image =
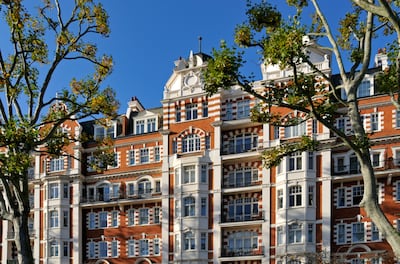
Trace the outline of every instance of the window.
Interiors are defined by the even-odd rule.
[[[51,183],[49,186],[49,198],[51,199],[55,199],[59,198],[59,187],[58,183]]]
[[[379,234],[379,231],[377,227],[374,223],[371,223],[371,239],[372,241],[376,241],[380,239],[379,236],[380,238]]]
[[[352,242],[355,243],[360,242],[364,242],[364,223],[353,223],[352,226]]]
[[[207,214],[207,198],[203,197],[201,199],[201,214],[199,215],[203,216],[206,216]]]
[[[307,122],[303,121],[302,122],[296,125],[284,127],[284,134],[285,138],[299,137],[305,135],[306,133],[306,123]]]
[[[235,170],[228,173],[227,186],[228,187],[242,187],[251,186],[252,184],[253,183],[258,181],[258,169],[256,168],[239,168]]]
[[[309,170],[313,170],[314,168],[314,152],[308,152],[308,168]]]
[[[177,143],[178,142],[174,141],[172,143],[172,150],[174,154],[177,153]]]
[[[95,126],[94,129],[94,139],[97,140],[101,140],[106,137],[114,138],[114,126],[107,127],[101,126]]]
[[[240,134],[230,138],[227,143],[224,150],[228,154],[242,153],[256,149],[258,145],[258,135],[256,134],[246,133],[244,134]]]
[[[184,215],[185,217],[190,216],[195,216],[195,198],[190,196],[184,198]]]
[[[149,222],[149,209],[147,208],[140,208],[139,211],[139,224],[141,225],[148,224]]]
[[[114,240],[111,243],[111,257],[118,257],[118,241]]]
[[[135,255],[135,241],[133,239],[129,239],[131,240],[128,240],[128,257],[134,257]]]
[[[337,227],[337,244],[345,244],[346,242],[346,225],[344,224],[338,224]]]
[[[68,227],[69,219],[69,211],[63,211],[63,225],[64,227]]]
[[[358,88],[357,95],[359,97],[363,97],[370,96],[371,94],[371,85],[370,80],[364,80],[366,81],[362,81],[362,82]]]
[[[90,259],[95,258],[95,243],[92,241],[88,243],[88,249],[89,247],[88,254],[88,258]]]
[[[200,150],[200,137],[197,135],[193,134],[189,134],[182,139],[182,152],[184,153],[198,151]]]
[[[233,118],[232,104],[231,102],[227,102],[226,105],[225,116],[225,120],[232,120]]]
[[[352,191],[352,196],[353,206],[358,206],[360,203],[363,197],[363,191],[364,193],[363,186],[353,186]]]
[[[134,225],[135,213],[134,209],[128,209],[128,225],[130,226]]]
[[[277,229],[277,243],[278,245],[282,245],[284,243],[283,239],[284,241],[284,234],[282,226],[278,226]]]
[[[107,220],[108,212],[104,211],[102,212],[100,212],[99,215],[99,228],[106,228],[107,226]]]
[[[345,188],[338,188],[337,191],[337,207],[344,207],[345,205]]]
[[[153,220],[154,224],[159,224],[160,222],[160,209],[159,207],[155,207],[154,210],[154,218]]]
[[[160,253],[160,239],[156,238],[153,241],[153,251],[154,255],[159,255]]]
[[[200,239],[200,250],[206,250],[207,248],[207,233],[203,233],[203,232],[199,235],[201,236]]]
[[[180,106],[176,106],[175,109],[175,120],[176,122],[180,122],[181,120],[181,108]]]
[[[159,162],[160,160],[160,147],[155,147],[154,150],[154,160],[155,162]]]
[[[149,161],[149,149],[147,148],[144,148],[140,149],[140,162],[143,163],[148,163]]]
[[[107,253],[107,243],[106,241],[103,241],[99,242],[99,258],[106,258],[108,254]]]
[[[59,157],[57,158],[52,158],[50,161],[50,172],[52,172],[64,170],[64,157]]]
[[[237,119],[239,119],[246,118],[250,116],[250,101],[248,100],[242,100],[237,103]]]
[[[276,126],[274,126],[274,139],[279,139],[280,137],[280,127]]]
[[[59,246],[57,241],[52,241],[50,244],[50,257],[52,257],[59,256]]]
[[[64,183],[63,186],[63,198],[68,198],[69,196],[69,185],[68,183]]]
[[[295,185],[297,186],[291,186],[289,189],[289,207],[301,206],[302,204],[302,187],[299,185]]]
[[[141,134],[145,133],[145,129],[144,131],[145,125],[145,120],[139,120],[137,121],[136,122],[136,134]]]
[[[95,217],[95,213],[91,212],[93,213],[89,213],[88,218],[89,218],[88,222],[89,220],[89,224],[88,228],[91,229],[95,229],[96,227]]]
[[[112,211],[111,214],[111,226],[113,227],[117,227],[118,225],[118,211]]]
[[[148,256],[149,254],[149,240],[145,239],[140,239],[139,242],[139,255],[142,256]]]
[[[208,102],[203,102],[202,105],[202,116],[204,117],[208,117]]]
[[[341,172],[345,171],[346,168],[344,164],[344,157],[341,157],[337,158],[337,172]]]
[[[374,152],[376,153],[372,153],[372,163],[373,167],[380,167],[380,153]]]
[[[131,149],[133,150],[129,150],[128,155],[128,165],[134,165],[135,163],[135,150]]]
[[[400,181],[397,181],[396,184],[396,200],[399,201],[400,201]]]
[[[147,120],[147,131],[148,133],[153,132],[157,131],[156,130],[156,118],[151,118]]]
[[[246,221],[251,220],[254,216],[258,216],[259,213],[258,202],[257,198],[247,197],[243,198],[239,198],[228,202],[228,220],[233,221]]]
[[[346,130],[346,119],[343,117],[339,118],[336,121],[336,125],[337,129],[343,132],[347,131]]]
[[[360,171],[359,167],[360,168],[358,160],[356,156],[354,155],[352,155],[349,160],[350,166],[350,173],[352,174],[359,173]]]
[[[190,183],[194,183],[195,181],[195,167],[194,165],[192,166],[186,166],[184,167],[183,182],[185,184]]]
[[[375,257],[377,258],[372,258],[370,262],[372,264],[381,264],[382,262],[381,258],[379,257]]]
[[[161,191],[161,183],[158,179],[156,182],[155,180],[155,191],[156,193],[160,193]]]
[[[300,152],[294,152],[296,153],[292,153],[288,156],[289,162],[288,171],[301,170],[302,168],[302,153]]]
[[[257,249],[258,247],[258,236],[256,232],[237,232],[228,236],[228,251],[236,253],[240,255],[241,254],[249,254],[253,249]]]
[[[318,132],[318,121],[315,119],[313,119],[312,122],[312,132],[313,134],[317,134]]]
[[[205,138],[205,149],[209,150],[210,148],[211,150],[211,139],[209,135],[206,135]]]
[[[379,113],[371,113],[370,117],[371,125],[371,131],[378,131],[379,129]]]
[[[63,255],[64,257],[68,257],[69,255],[69,243],[68,241],[64,241],[63,244]]]
[[[192,232],[187,232],[185,233],[184,234],[184,250],[194,250],[195,248],[195,238]]]
[[[97,192],[97,199],[100,201],[104,201],[108,202],[110,199],[110,188],[109,184],[104,183],[99,186],[98,185]]]
[[[282,209],[283,207],[283,191],[282,189],[278,189],[277,192],[277,203],[278,209]]]
[[[197,119],[197,104],[188,104],[185,106],[186,112],[186,120],[190,120]]]
[[[132,183],[128,183],[127,186],[127,195],[129,196],[133,196],[134,194],[134,184]]]
[[[308,243],[312,243],[314,240],[314,225],[312,224],[308,224],[307,227],[307,241]]]
[[[288,236],[288,240],[289,244],[301,243],[302,241],[302,225],[300,224],[295,223],[288,226],[289,231]]]
[[[314,204],[314,187],[315,186],[311,185],[309,186],[308,187],[308,206],[313,206]]]
[[[150,194],[152,189],[151,188],[151,182],[147,179],[143,180],[141,180],[138,184],[138,194]]]
[[[58,211],[54,210],[52,211],[50,211],[50,227],[52,228],[59,227],[58,215]]]
[[[396,117],[395,115],[396,121],[395,119],[396,124],[396,128],[400,128],[400,110],[396,110]]]
[[[204,164],[202,165],[201,166],[201,170],[200,179],[201,183],[207,183],[208,173],[208,166]]]

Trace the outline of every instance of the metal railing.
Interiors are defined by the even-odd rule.
[[[221,249],[221,257],[234,257],[253,256],[260,256],[264,255],[264,247],[261,246],[261,247],[251,249],[228,249],[230,248]]]

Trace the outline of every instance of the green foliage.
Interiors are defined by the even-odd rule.
[[[294,141],[283,143],[276,147],[270,149],[264,150],[262,154],[263,164],[266,168],[270,168],[279,165],[284,157],[297,152],[312,151],[316,149],[318,145],[318,142],[306,136],[302,136],[299,141]]]
[[[280,27],[281,19],[281,13],[274,7],[265,1],[263,1],[260,3],[251,3],[251,1],[247,1],[247,7],[246,14],[248,18],[250,27],[256,31],[259,32],[266,29],[266,32],[272,32]]]
[[[225,89],[229,89],[233,86],[239,83],[241,76],[239,70],[244,62],[241,53],[234,48],[228,48],[225,42],[223,40],[220,45],[220,50],[213,49],[212,55],[212,59],[208,61],[207,69],[203,72],[203,76],[205,85],[205,89],[210,95],[214,94],[221,88]]]

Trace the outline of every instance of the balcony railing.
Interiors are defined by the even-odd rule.
[[[264,211],[262,211],[257,214],[253,215],[238,215],[230,216],[226,213],[223,214],[221,219],[222,223],[229,223],[249,221],[254,221],[265,220],[265,216]]]
[[[133,199],[148,199],[161,194],[161,192],[157,192],[153,191],[152,192],[146,193],[137,193],[137,192],[133,194],[121,193],[114,195],[110,194],[109,196],[100,195],[100,194],[95,196],[81,197],[81,203],[86,203],[105,202],[109,202],[122,200]]]
[[[252,249],[231,249],[227,248],[225,249],[221,249],[221,257],[235,257],[254,256],[260,256],[264,255],[264,247],[260,247]]]
[[[223,187],[226,188],[238,188],[254,186],[260,185],[260,181],[246,181],[246,180],[243,182],[231,182],[228,180],[227,180],[223,182]]]

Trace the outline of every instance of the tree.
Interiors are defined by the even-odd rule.
[[[0,218],[12,222],[15,232],[15,241],[18,252],[18,263],[34,263],[28,230],[29,201],[28,182],[28,170],[32,165],[32,154],[38,151],[42,151],[54,156],[63,155],[63,150],[70,142],[83,139],[67,136],[59,129],[61,124],[70,120],[74,121],[89,117],[98,118],[102,117],[106,120],[115,116],[118,106],[113,90],[108,87],[102,90],[101,85],[104,79],[112,72],[112,57],[104,55],[99,57],[96,44],[91,43],[98,37],[107,37],[110,32],[107,14],[101,4],[91,0],[79,0],[63,2],[58,0],[50,0],[36,1],[34,8],[30,2],[25,5],[23,0],[1,0],[0,8],[3,25],[9,29],[8,39],[3,30],[0,51],[0,85],[1,89],[0,110],[0,144],[2,151],[0,155],[0,176],[2,191],[0,198]],[[72,78],[68,88],[62,88],[62,84],[54,75],[62,69],[64,63],[79,63],[77,62],[95,66],[92,74],[78,79]],[[63,75],[69,75],[64,69]]]
[[[343,145],[354,151],[359,162],[364,184],[364,195],[360,205],[377,226],[396,254],[400,258],[400,236],[385,216],[378,204],[376,180],[370,156],[371,141],[363,126],[359,110],[358,88],[366,73],[371,61],[371,47],[374,36],[379,34],[378,30],[389,25],[381,16],[379,22],[374,14],[357,6],[352,6],[352,10],[345,14],[339,23],[339,36],[335,37],[332,27],[320,6],[321,1],[315,0],[304,1],[288,0],[289,5],[295,7],[296,13],[285,21],[277,9],[264,1],[257,3],[248,2],[247,16],[249,20],[235,28],[235,43],[242,48],[258,48],[266,65],[278,65],[283,69],[293,69],[293,76],[287,83],[256,81],[240,72],[244,63],[244,52],[235,47],[230,48],[223,41],[219,50],[213,50],[213,58],[209,63],[204,74],[205,89],[211,94],[216,93],[220,88],[229,89],[233,86],[238,86],[262,102],[252,111],[252,120],[282,127],[297,125],[313,117],[337,135]],[[264,151],[263,159],[267,167],[277,166],[283,157],[295,152],[316,149],[319,145],[310,137],[304,136],[299,140]],[[340,82],[334,82],[330,76],[316,67],[306,52],[314,46],[317,40],[325,41],[326,45],[317,48],[332,51],[338,67]],[[335,126],[335,119],[339,114],[339,107],[349,118],[354,134],[347,135]],[[300,21],[309,3],[314,9],[312,22],[308,26]],[[288,109],[304,113],[301,117],[286,119],[275,109]],[[312,73],[304,73],[301,68],[305,65],[312,69]],[[345,55],[349,58],[349,70],[346,69]],[[353,0],[356,2],[372,3],[372,1]],[[386,3],[387,11],[394,12]],[[341,96],[342,90],[346,95],[345,100]],[[375,27],[374,23],[381,23]]]

